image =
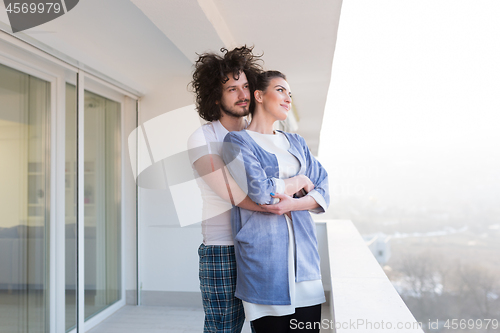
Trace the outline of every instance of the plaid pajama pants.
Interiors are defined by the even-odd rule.
[[[228,245],[207,245],[202,244],[199,248],[198,252],[199,256],[199,271],[200,287],[202,295],[205,314],[204,333],[240,333],[245,319],[243,306],[241,300],[234,297],[234,293],[236,285],[236,264],[234,250],[234,246]]]

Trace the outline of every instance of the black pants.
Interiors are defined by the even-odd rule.
[[[252,323],[256,333],[291,333],[295,332],[320,333],[321,314],[321,304],[308,307],[296,308],[294,314],[283,316],[266,316],[252,321]]]

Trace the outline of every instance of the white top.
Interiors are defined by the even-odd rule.
[[[291,305],[264,305],[251,303],[243,301],[246,319],[252,321],[265,316],[282,316],[295,313],[295,308],[317,305],[326,302],[323,286],[321,280],[295,282],[295,243],[293,229],[293,221],[285,214],[288,227],[289,235],[289,244],[294,245],[288,247],[288,265],[289,285]],[[274,154],[277,158],[279,167],[279,177],[283,179],[289,178],[295,176],[298,172],[300,168],[300,162],[288,151],[290,144],[284,133],[276,132],[276,134],[263,134],[247,130],[247,132],[257,144],[270,153]],[[282,187],[278,193],[284,193],[284,183],[281,179]]]
[[[201,126],[192,134],[188,140],[188,147],[190,160],[192,165],[198,186],[200,189],[203,201],[202,218],[202,225],[203,243],[206,245],[234,245],[232,237],[231,226],[230,221],[232,204],[219,197],[200,176],[194,167],[193,163],[203,156],[210,154],[221,156],[222,142],[229,131],[218,121],[214,121]]]

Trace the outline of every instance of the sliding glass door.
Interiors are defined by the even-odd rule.
[[[117,102],[88,91],[84,91],[84,161],[82,170],[84,182],[83,200],[84,220],[84,259],[84,316],[87,320],[121,299],[121,218],[120,214],[121,204],[121,104]],[[66,158],[65,163],[66,208],[66,237],[65,242],[66,258],[65,263],[66,279],[66,331],[70,330],[76,326],[77,268],[76,264],[77,192],[77,126],[76,89],[74,85],[66,84]]]
[[[121,129],[121,104],[91,92],[85,90],[84,99],[85,128],[84,141],[84,186],[85,246],[85,318],[87,319],[97,314],[121,298],[121,216],[120,212],[121,206]]]
[[[0,295],[0,333],[62,333],[88,330],[125,304],[122,270],[122,199],[125,193],[122,187],[123,139],[122,128],[136,117],[136,100],[125,96],[126,92],[87,73],[63,64],[56,64],[17,49],[6,55],[5,43],[0,39]],[[136,206],[135,191],[128,183],[127,192],[129,205]],[[127,216],[130,225],[135,224],[135,216]],[[23,65],[16,60],[16,54],[25,60]]]
[[[0,64],[0,185],[0,291],[0,333],[23,333],[48,332],[49,300],[49,262],[50,222],[49,213],[50,201],[50,125],[50,83],[18,71]]]

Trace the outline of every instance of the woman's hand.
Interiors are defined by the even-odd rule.
[[[280,199],[280,202],[276,204],[266,205],[261,205],[262,208],[265,212],[280,215],[282,215],[291,211],[294,210],[295,205],[295,201],[293,201],[297,199],[294,199],[287,195],[283,194],[275,194],[271,197]]]

